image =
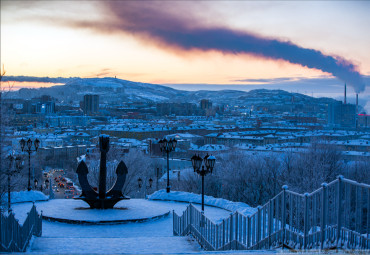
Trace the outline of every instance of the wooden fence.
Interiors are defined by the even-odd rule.
[[[214,251],[221,250],[268,249],[280,247],[295,249],[328,249],[335,248],[368,250],[370,246],[370,185],[355,182],[341,177],[328,184],[324,183],[322,187],[311,193],[299,194],[288,190],[288,186],[283,186],[283,190],[264,205],[257,208],[257,212],[248,216],[235,212],[218,224],[213,222],[207,218],[191,204],[187,208],[181,217],[173,212],[173,235],[185,235],[192,234],[205,249]]]
[[[42,232],[42,216],[37,213],[35,205],[33,205],[23,225],[20,225],[18,221],[14,216],[14,213],[10,213],[8,216],[0,215],[0,252],[25,252],[32,235],[41,236]]]

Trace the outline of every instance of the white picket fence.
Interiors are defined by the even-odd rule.
[[[41,236],[42,232],[42,216],[38,214],[35,205],[33,205],[23,225],[20,225],[18,221],[14,216],[14,213],[11,213],[7,216],[0,214],[0,252],[25,252],[32,235]]]
[[[255,214],[248,216],[235,212],[218,224],[213,222],[207,218],[191,204],[187,208],[181,217],[173,212],[173,234],[182,236],[192,234],[204,248],[212,251],[223,250],[268,249],[282,247],[293,249],[330,249],[334,248],[368,250],[370,246],[370,185],[364,184],[340,177],[329,184],[323,184],[322,187],[311,193],[299,194],[288,190],[288,186],[284,186],[282,191],[263,206],[259,206]]]

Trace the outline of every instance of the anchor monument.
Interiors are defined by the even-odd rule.
[[[112,209],[115,204],[120,201],[126,199],[131,199],[123,195],[122,190],[128,172],[127,167],[123,161],[119,163],[116,169],[117,178],[115,183],[111,189],[107,193],[106,188],[106,178],[107,172],[106,161],[107,153],[109,150],[109,136],[105,135],[101,135],[99,138],[99,145],[101,153],[100,165],[99,178],[99,189],[97,193],[90,185],[87,178],[88,170],[86,163],[83,161],[80,162],[77,168],[78,179],[82,190],[82,193],[80,197],[76,198],[84,201],[89,204],[91,209]]]

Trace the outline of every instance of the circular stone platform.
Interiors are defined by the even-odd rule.
[[[120,224],[132,222],[141,222],[164,217],[170,214],[168,208],[159,205],[155,202],[142,199],[133,199],[121,201],[115,205],[114,209],[90,209],[87,203],[80,200],[68,199],[56,199],[54,200],[50,200],[46,202],[40,202],[36,203],[38,211],[42,211],[43,218],[47,220],[76,224]]]

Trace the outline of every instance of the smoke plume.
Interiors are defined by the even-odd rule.
[[[161,47],[177,51],[184,51],[195,50],[208,51],[212,50],[228,54],[248,54],[267,59],[282,60],[305,67],[321,70],[334,76],[352,86],[357,93],[364,91],[365,84],[361,75],[357,70],[357,66],[342,57],[326,55],[318,50],[301,47],[289,41],[284,41],[277,39],[266,38],[244,31],[240,31],[222,27],[212,27],[202,25],[200,21],[191,17],[189,13],[174,2],[132,1],[110,1],[104,3],[104,7],[108,14],[108,18],[102,23],[77,22],[73,25],[96,29],[102,32],[114,33],[121,32],[130,34],[147,42],[154,43]]]

